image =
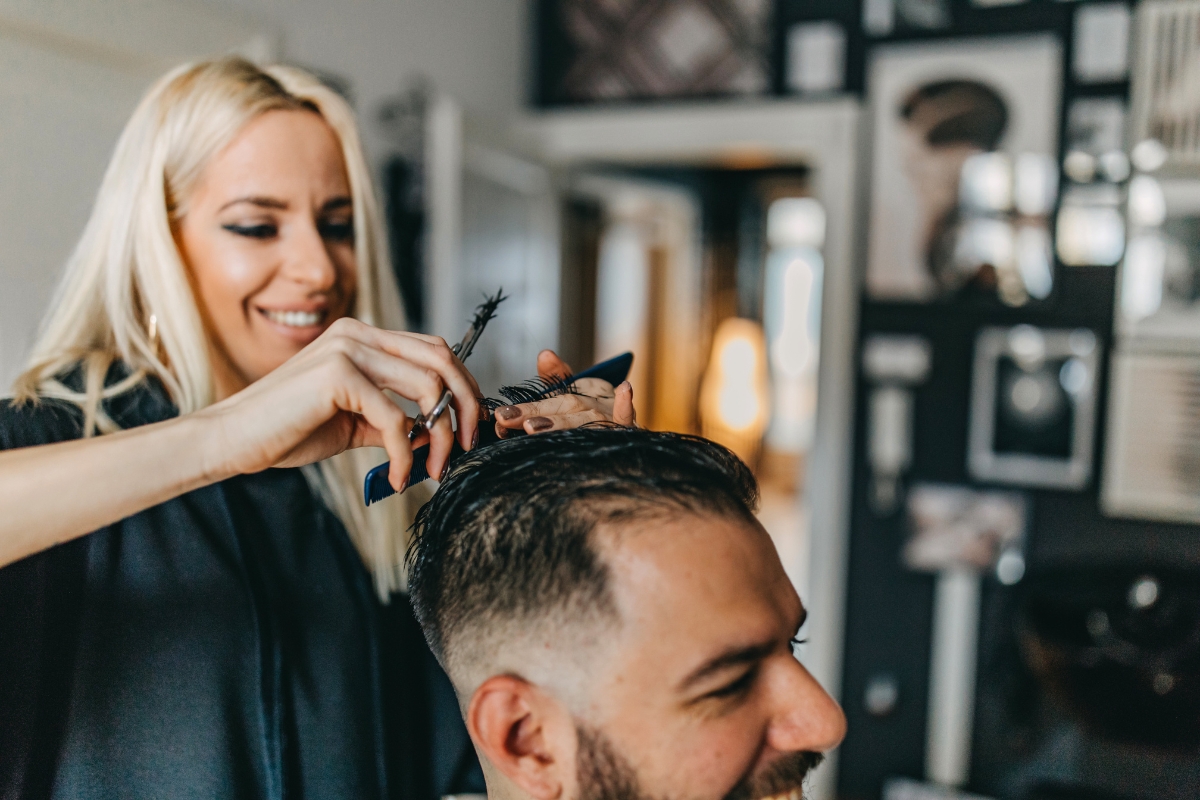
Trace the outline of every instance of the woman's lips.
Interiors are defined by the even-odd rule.
[[[301,328],[318,326],[323,322],[326,315],[325,311],[278,310],[260,309],[269,320],[279,325],[295,328]]]
[[[257,308],[259,312],[274,330],[288,339],[301,345],[305,345],[316,339],[325,330],[325,323],[329,315],[327,309],[311,310],[283,309],[271,309]]]

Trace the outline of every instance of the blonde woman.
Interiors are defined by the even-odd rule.
[[[406,417],[384,390],[431,409],[446,388],[453,393],[457,432],[446,414],[431,433],[430,474],[441,474],[454,440],[467,449],[476,441],[480,410],[476,383],[439,338],[405,333],[371,184],[351,112],[342,100],[302,71],[227,59],[176,68],[150,88],[117,143],[87,227],[70,261],[28,366],[0,411],[0,656],[0,797],[383,797],[397,792],[392,742],[382,700],[389,673],[382,601],[398,589],[412,492],[366,510],[357,500],[363,469],[383,454],[354,448],[383,447],[392,461],[392,486],[403,488],[412,459]],[[496,425],[532,433],[603,418],[632,423],[632,392],[604,384],[588,394],[504,411]],[[566,367],[544,352],[538,369],[548,375]]]

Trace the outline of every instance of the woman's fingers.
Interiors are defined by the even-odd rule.
[[[630,382],[626,380],[616,387],[613,409],[613,422],[628,427],[637,427],[636,412],[633,401],[633,390]]]
[[[443,337],[413,332],[397,331],[385,331],[388,333],[392,333],[398,336],[413,338],[432,345],[445,347],[450,350],[460,368],[470,383],[476,396],[481,396],[482,392],[475,378],[465,366],[462,360],[455,354]]]
[[[345,371],[335,396],[335,402],[341,410],[361,415],[366,422],[379,433],[390,461],[389,482],[396,491],[402,491],[407,484],[413,460],[412,449],[407,437],[409,426],[408,416],[384,394],[381,389],[356,369],[351,368]]]
[[[537,358],[537,370],[539,378],[545,381],[561,380],[571,374],[571,367],[553,351],[548,349],[540,352]]]
[[[536,402],[499,408],[495,413],[497,435],[502,436],[521,429],[528,434],[577,427],[590,422],[609,421],[628,427],[636,427],[636,415],[631,384],[626,380],[614,390],[607,382],[597,379],[582,379],[576,386],[580,393],[566,394]]]
[[[473,378],[443,340],[438,337],[382,330],[353,320],[340,320],[330,328],[335,340],[340,338],[356,341],[383,352],[399,361],[406,361],[437,373],[444,384],[452,393],[452,403],[458,417],[460,446],[468,450],[474,438],[480,415],[478,386]],[[392,387],[387,387],[410,399],[419,400]],[[433,407],[422,405],[423,410]]]
[[[533,434],[544,433],[555,430],[566,430],[578,428],[590,423],[609,421],[609,417],[599,409],[587,409],[576,412],[560,414],[549,416],[536,416],[525,419],[523,426],[526,433]]]
[[[480,417],[479,395],[481,394],[473,378],[443,340],[436,338],[433,342],[411,337],[393,338],[391,332],[380,331],[379,343],[382,349],[437,372],[452,393],[452,402],[459,424],[458,436],[460,445],[465,449],[470,449]],[[448,415],[446,429],[450,429]]]
[[[429,475],[439,481],[448,464],[454,441],[454,433],[448,411],[442,414],[429,431],[430,448],[426,466]]]
[[[478,398],[481,394],[474,379],[441,339],[436,342],[423,342],[410,357],[416,363],[433,370],[440,376],[445,385],[452,393],[452,405],[457,416],[459,442],[463,449],[469,449],[476,436],[476,431],[481,414]],[[454,440],[449,414],[445,414],[445,429],[450,435],[449,441]]]
[[[440,402],[445,390],[444,384],[439,373],[431,369],[425,369],[358,342],[341,344],[347,355],[358,369],[375,385],[382,389],[388,389],[417,403],[423,414],[429,415]],[[443,412],[428,432],[430,446],[426,466],[431,476],[439,476],[447,463],[453,446],[454,434],[448,413]]]
[[[411,471],[413,446],[428,440],[431,449],[427,466],[432,475],[439,475],[449,460],[454,441],[450,412],[441,414],[428,432],[422,430],[412,443],[407,439],[412,423],[394,400],[394,394],[414,400],[424,413],[432,412],[448,389],[460,410],[465,444],[469,446],[478,424],[478,404],[471,380],[445,345],[379,331],[352,320],[331,325],[332,335],[326,335],[271,374],[204,412],[215,420],[214,471],[255,472],[273,465],[299,466],[321,460],[353,447],[379,444],[387,450],[391,465],[388,481],[396,488],[403,486]]]
[[[596,378],[581,378],[574,383],[575,393],[579,396],[593,398],[603,400],[612,400],[614,396],[614,390],[612,384],[602,379]]]
[[[601,398],[596,398],[574,394],[566,394],[544,400],[512,406],[505,406],[496,410],[495,415],[498,426],[509,429],[516,429],[524,427],[527,420],[536,417],[555,417],[573,414],[597,408],[604,409],[611,401]]]

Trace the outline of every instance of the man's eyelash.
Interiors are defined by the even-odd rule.
[[[709,697],[718,699],[731,697],[740,694],[749,689],[757,674],[757,667],[750,670],[733,682],[721,688],[709,693]]]
[[[797,648],[802,645],[807,644],[808,641],[807,638],[792,637],[789,641],[789,644],[793,652],[794,653]]]

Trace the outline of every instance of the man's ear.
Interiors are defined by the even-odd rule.
[[[575,763],[576,743],[575,728],[570,715],[562,704],[532,684],[518,677],[501,675],[489,678],[474,692],[466,713],[466,723],[471,737],[488,761],[533,800],[560,800],[573,797],[575,788]]]

